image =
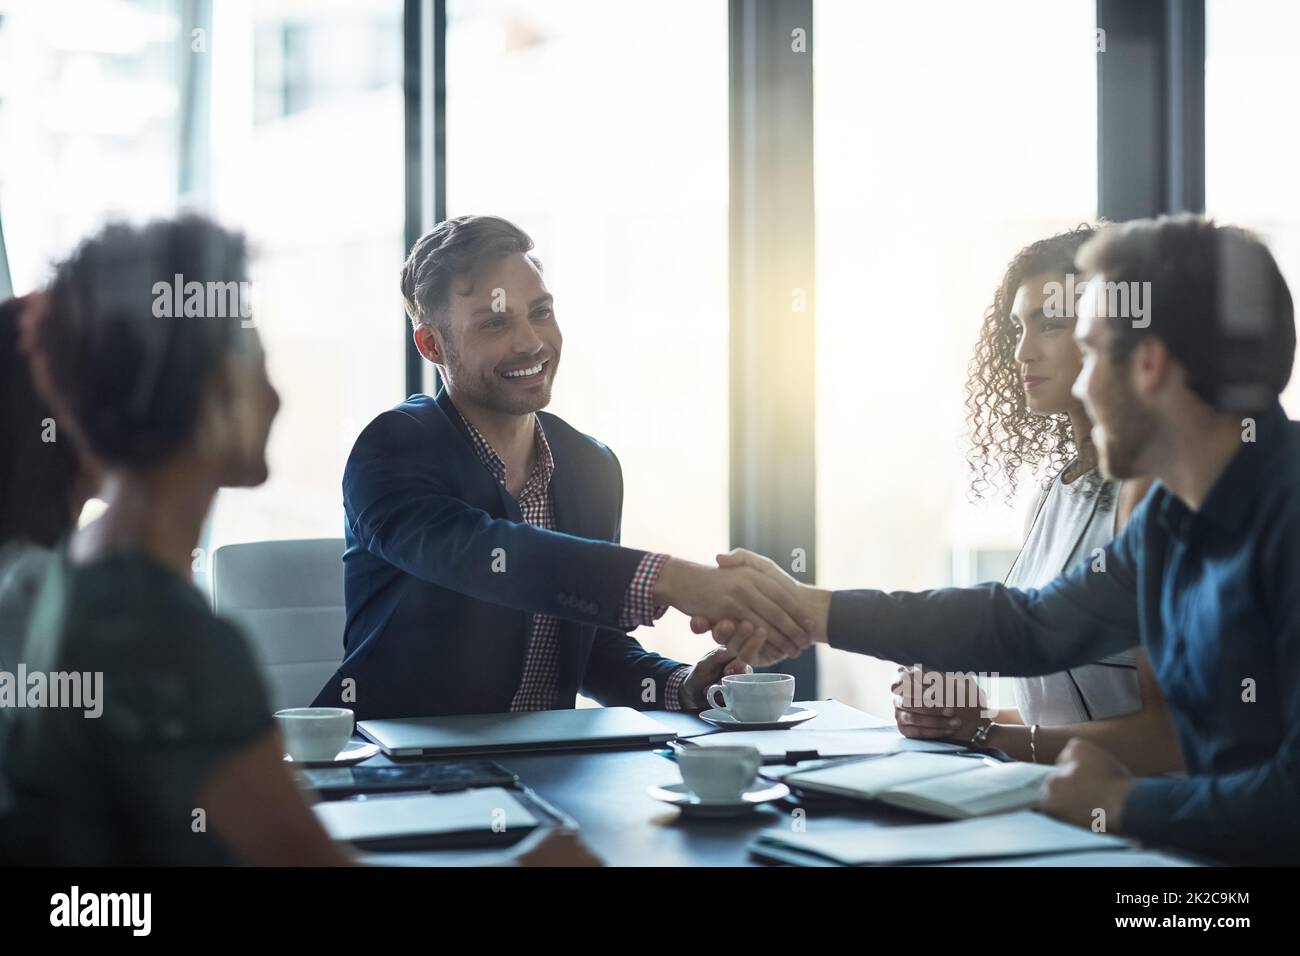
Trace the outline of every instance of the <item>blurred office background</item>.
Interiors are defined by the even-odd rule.
[[[33,290],[74,241],[110,216],[144,218],[194,206],[245,229],[255,246],[255,314],[284,403],[271,443],[272,478],[262,489],[221,492],[207,534],[207,549],[244,540],[341,536],[340,471],[355,435],[375,414],[433,380],[411,363],[396,276],[410,238],[440,216],[489,211],[515,220],[535,238],[568,347],[551,409],[617,451],[626,483],[623,541],[704,561],[736,543],[761,548],[787,566],[804,550],[804,579],[827,585],[915,589],[1001,577],[1020,542],[1026,501],[969,503],[962,387],[979,324],[1009,258],[1025,243],[1103,214],[1122,217],[1190,207],[1261,231],[1294,288],[1300,287],[1300,128],[1291,114],[1300,65],[1287,46],[1300,31],[1300,7],[1289,0],[1119,3],[1108,0],[787,0],[107,0],[0,0],[0,215],[16,293]],[[889,664],[822,650],[802,680],[818,693],[887,714]],[[675,614],[638,635],[647,646],[690,661],[709,647]],[[795,242],[802,251],[775,303],[754,301],[749,281]],[[767,199],[796,211],[793,226],[761,215]],[[1300,391],[1291,387],[1286,405],[1300,413]]]

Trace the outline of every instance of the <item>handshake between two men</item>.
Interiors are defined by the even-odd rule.
[[[691,616],[691,628],[697,635],[712,631],[713,639],[741,664],[768,666],[799,655],[815,642],[825,642],[830,592],[799,583],[770,559],[743,549],[717,555],[715,568],[671,558],[662,569],[655,588],[655,602],[670,605]]]

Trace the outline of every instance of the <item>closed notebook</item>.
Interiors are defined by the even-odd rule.
[[[538,818],[510,792],[499,786],[448,793],[429,793],[327,802],[316,805],[313,809],[331,838],[364,846],[429,844],[444,845],[467,845],[511,842],[540,825]]]
[[[1131,845],[1129,840],[1069,825],[1032,810],[967,820],[907,826],[879,826],[841,827],[797,833],[774,832],[761,834],[751,846],[751,851],[761,858],[808,865],[833,865],[854,866],[936,862],[969,859],[990,859],[1054,853],[1122,849]]]
[[[788,784],[802,789],[848,797],[875,800],[906,809],[951,819],[959,819],[1031,808],[1037,805],[1043,778],[1052,770],[1049,766],[1021,763],[992,764],[976,758],[924,753],[902,753],[867,760],[853,761],[786,775],[783,780]]]

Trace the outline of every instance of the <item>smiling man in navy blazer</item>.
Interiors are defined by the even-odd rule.
[[[668,606],[717,619],[724,608],[754,625],[754,651],[771,639],[796,654],[810,643],[810,622],[798,619],[797,591],[751,568],[717,568],[618,546],[623,494],[621,468],[612,450],[541,409],[547,405],[561,356],[562,335],[528,235],[497,217],[471,216],[442,222],[415,244],[402,270],[402,289],[419,353],[439,367],[446,387],[436,398],[416,395],[370,422],[353,447],[344,472],[346,629],[344,662],[317,697],[316,705],[347,705],[363,718],[522,711],[573,707],[579,691],[607,705],[676,709],[701,708],[708,684],[747,668],[748,648],[716,649],[692,667],[647,651],[626,631],[652,622]]]

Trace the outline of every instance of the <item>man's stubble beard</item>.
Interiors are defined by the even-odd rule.
[[[1117,393],[1107,404],[1114,414],[1108,416],[1114,419],[1110,427],[1102,426],[1104,443],[1098,446],[1099,461],[1103,474],[1108,478],[1120,481],[1140,476],[1139,462],[1143,453],[1147,448],[1156,429],[1156,418],[1144,408],[1127,379],[1117,374]]]
[[[510,393],[511,386],[502,382],[491,372],[487,372],[485,377],[478,377],[469,371],[461,361],[459,350],[448,341],[449,336],[444,336],[445,374],[458,396],[492,412],[511,415],[525,415],[545,408],[550,402],[552,388],[558,366],[558,352],[552,357],[543,390],[540,394],[526,395],[514,395]]]

